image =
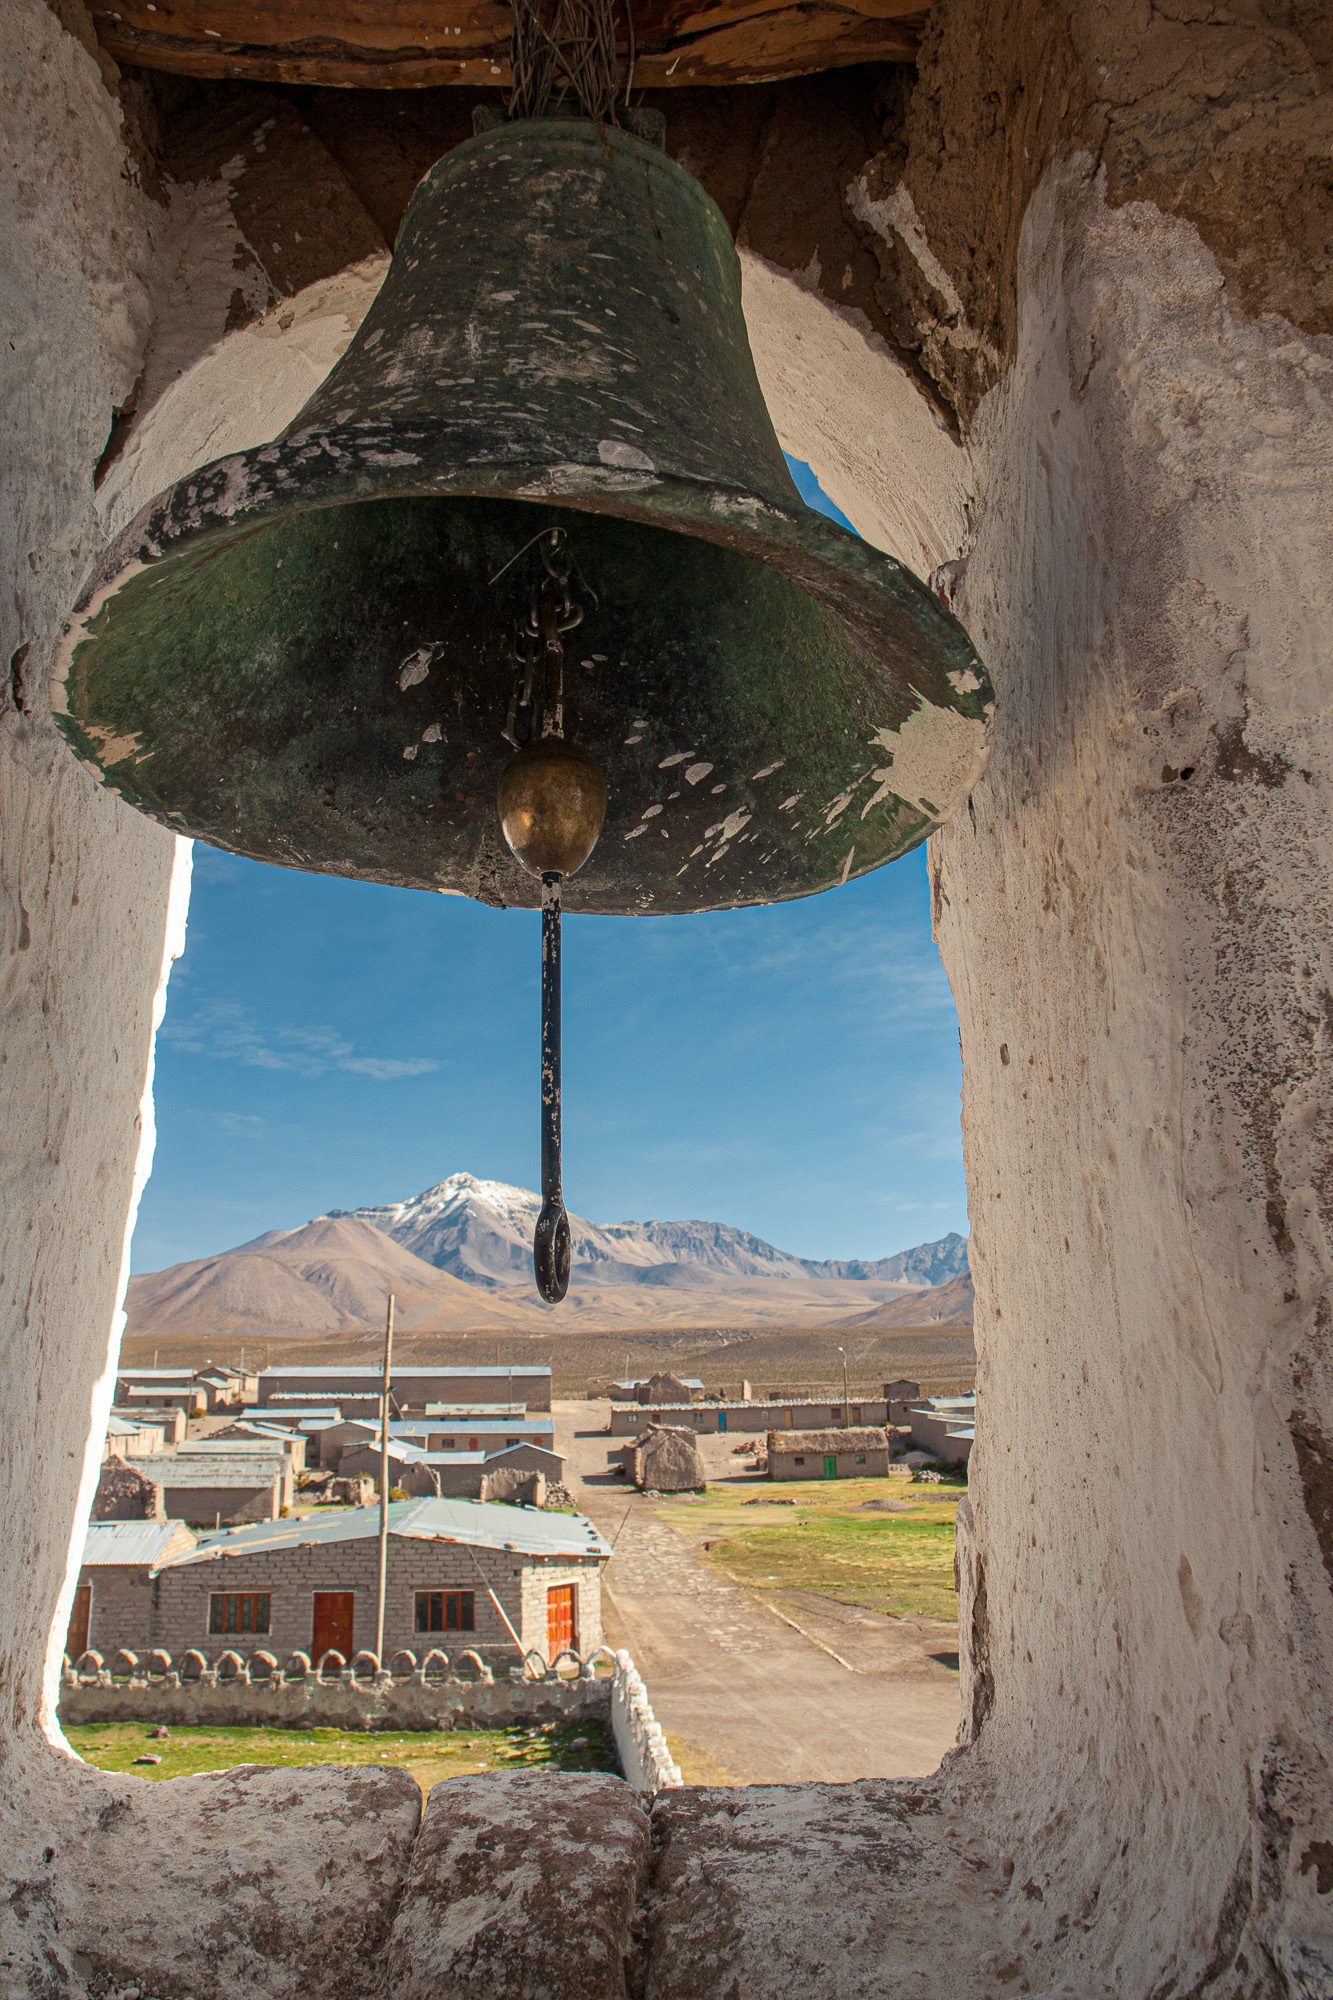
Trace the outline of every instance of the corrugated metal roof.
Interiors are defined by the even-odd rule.
[[[395,1366],[392,1370],[393,1379],[450,1378],[508,1378],[513,1376],[550,1377],[550,1365],[515,1364],[511,1366]],[[292,1378],[339,1378],[351,1381],[370,1380],[377,1384],[382,1380],[382,1367],[333,1364],[326,1366],[276,1366],[261,1372],[260,1380],[284,1380]]]
[[[187,1458],[215,1456],[233,1458],[274,1457],[279,1449],[286,1456],[281,1432],[275,1430],[268,1435],[251,1437],[221,1436],[201,1437],[189,1440],[176,1456]]]
[[[427,1498],[389,1503],[389,1533],[419,1540],[439,1540],[534,1555],[610,1557],[610,1547],[585,1517],[462,1499]],[[197,1548],[179,1559],[183,1564],[213,1559],[225,1549],[254,1554],[289,1549],[306,1544],[322,1546],[377,1536],[381,1509],[377,1505],[337,1510],[325,1518],[287,1519],[201,1535]]]
[[[312,1403],[275,1396],[266,1403],[251,1407],[257,1410],[268,1410],[286,1419],[308,1419],[325,1418],[334,1423],[343,1421],[338,1403]]]
[[[525,1403],[517,1402],[495,1403],[429,1403],[425,1404],[425,1417],[430,1418],[470,1417],[483,1420],[488,1418],[523,1417],[527,1407]]]
[[[553,1418],[548,1417],[531,1418],[507,1418],[499,1421],[477,1420],[470,1422],[458,1422],[443,1419],[413,1420],[408,1427],[414,1430],[425,1430],[443,1435],[462,1435],[487,1431],[519,1436],[535,1433],[551,1434],[554,1428]]]
[[[159,1560],[168,1543],[183,1530],[188,1535],[190,1531],[177,1521],[125,1520],[89,1523],[82,1558],[83,1565],[138,1565],[151,1566]]]
[[[162,1454],[149,1454],[135,1458],[135,1468],[166,1489],[187,1487],[253,1489],[268,1485],[286,1472],[289,1463],[286,1455],[277,1456],[232,1458],[222,1454],[199,1458]]]

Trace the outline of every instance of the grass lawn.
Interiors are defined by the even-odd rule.
[[[150,1738],[150,1723],[71,1724],[63,1733],[78,1755],[98,1769],[156,1780],[233,1768],[241,1764],[268,1764],[291,1768],[323,1764],[400,1766],[411,1772],[425,1792],[441,1779],[482,1771],[545,1768],[573,1771],[617,1771],[614,1746],[600,1722],[447,1731],[355,1732],[342,1730],[177,1726],[166,1739]],[[134,1766],[137,1756],[160,1754],[161,1764]]]
[[[659,1514],[694,1544],[703,1557],[764,1597],[790,1591],[818,1592],[847,1603],[952,1621],[956,1616],[953,1564],[956,1505],[966,1488],[962,1480],[919,1485],[897,1478],[835,1481],[764,1482],[761,1492],[709,1487],[701,1500],[664,1502]],[[865,1500],[901,1501],[904,1513],[865,1509]]]

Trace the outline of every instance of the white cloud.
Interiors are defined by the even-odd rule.
[[[304,1027],[275,1026],[262,1033],[248,1010],[234,1002],[215,1001],[198,1008],[190,1018],[174,1022],[169,1014],[162,1032],[165,1039],[182,1051],[210,1056],[249,1067],[316,1078],[333,1071],[361,1075],[378,1080],[392,1080],[423,1075],[438,1068],[437,1061],[427,1058],[394,1058],[356,1053],[355,1044],[331,1028],[319,1025]]]

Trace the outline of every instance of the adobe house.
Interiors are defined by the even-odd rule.
[[[159,1488],[164,1515],[200,1528],[277,1519],[282,1509],[291,1505],[294,1493],[294,1480],[290,1460],[285,1452],[230,1454],[222,1450],[192,1455],[188,1446],[176,1453],[142,1455],[135,1462],[135,1469]]]
[[[884,1428],[866,1426],[827,1430],[769,1431],[767,1445],[767,1472],[770,1480],[790,1480],[869,1477],[889,1474],[890,1444]]]
[[[434,1645],[449,1654],[472,1649],[495,1666],[519,1664],[521,1646],[551,1658],[565,1646],[587,1653],[601,1645],[600,1574],[611,1549],[584,1518],[448,1498],[390,1503],[384,1659],[409,1649],[421,1659]],[[160,1570],[152,1638],[178,1659],[186,1650],[270,1651],[281,1661],[300,1650],[316,1661],[332,1648],[347,1659],[375,1645],[380,1513],[378,1505],[238,1529],[205,1538]]]
[[[925,1784],[673,1792],[646,1812],[609,1779],[443,1789],[418,1840],[419,1793],[375,1771],[229,1774],[153,1786],[88,1770],[60,1745],[56,1685],[111,1394],[128,1226],[152,1156],[151,1042],[188,914],[189,852],[95,781],[52,730],[47,690],[62,626],[106,537],[177,473],[281,430],[336,359],[375,294],[411,182],[469,128],[473,78],[503,90],[508,13],[253,0],[241,11],[3,0],[6,245],[0,834],[4,984],[4,1535],[0,1595],[0,1799],[6,1976],[17,1991],[326,1991],[584,1993],[712,1996],[900,1994],[943,1965],[955,2000],[1018,1992],[1243,2000],[1328,1991],[1333,1673],[1333,1351],[1329,1344],[1330,679],[1333,461],[1327,9],[1306,0],[1149,9],[1072,0],[945,0],[856,14],[827,4],[643,21],[643,86],[739,240],[751,344],[779,434],[861,531],[950,599],[997,691],[988,769],[928,852],[933,919],[959,1013],[981,1418],[960,1525],[962,1731],[959,1753]],[[467,1941],[442,1917],[467,1879]]]
[[[639,1489],[670,1492],[702,1491],[706,1483],[706,1471],[693,1433],[682,1428],[653,1423],[618,1454],[623,1469]]]
[[[98,1651],[108,1662],[119,1648],[143,1652],[155,1645],[156,1570],[194,1547],[195,1537],[182,1522],[170,1520],[108,1520],[89,1523],[63,1651],[72,1662],[89,1649]]]
[[[434,1406],[466,1406],[474,1410],[522,1402],[530,1412],[551,1410],[551,1368],[544,1365],[518,1364],[469,1367],[395,1365],[392,1371],[392,1394],[395,1407],[402,1413],[426,1413]],[[337,1401],[346,1415],[364,1413],[359,1406],[369,1400],[372,1414],[377,1413],[382,1371],[372,1366],[335,1364],[273,1366],[259,1373],[257,1394],[261,1406],[283,1397]]]

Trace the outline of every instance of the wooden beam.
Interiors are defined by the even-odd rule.
[[[401,89],[454,85],[488,87],[509,85],[510,8],[496,0],[259,0],[119,0],[119,5],[94,10],[99,39],[115,60],[189,76],[275,83]],[[650,0],[635,12],[638,47],[635,87],[756,83],[856,64],[914,60],[924,17],[912,0],[689,0]]]

